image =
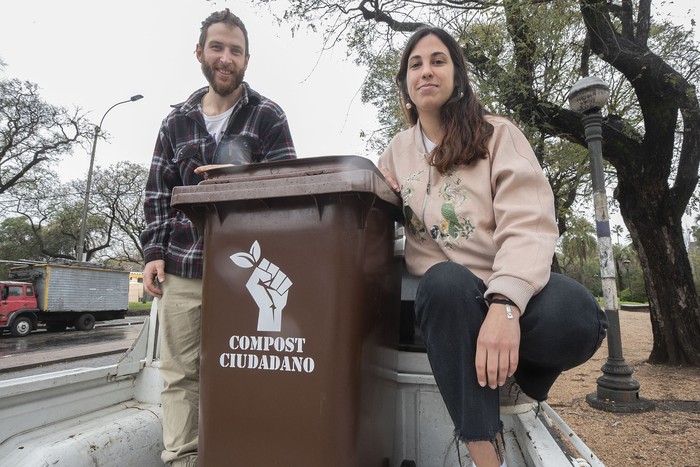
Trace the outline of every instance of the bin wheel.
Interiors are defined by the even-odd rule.
[[[412,460],[403,460],[400,466],[401,467],[416,467],[416,462]]]
[[[93,315],[88,313],[83,314],[75,320],[75,328],[82,331],[88,331],[93,329],[95,324],[95,319]]]

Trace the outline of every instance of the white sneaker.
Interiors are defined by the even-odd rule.
[[[511,415],[525,413],[533,409],[536,405],[536,401],[525,394],[518,385],[513,377],[508,377],[504,385],[499,388],[500,413],[503,415]]]

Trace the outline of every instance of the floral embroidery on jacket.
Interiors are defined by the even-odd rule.
[[[439,195],[444,201],[441,207],[442,222],[438,225],[433,225],[430,231],[432,238],[437,241],[443,241],[446,247],[451,248],[457,245],[461,238],[468,239],[474,231],[474,227],[470,220],[458,215],[457,212],[464,202],[469,199],[468,190],[462,183],[461,179],[452,173],[450,173],[445,176]]]
[[[438,194],[443,201],[440,211],[442,219],[440,223],[432,225],[429,231],[430,237],[437,242],[443,242],[446,248],[453,248],[459,243],[460,239],[468,239],[474,231],[474,227],[470,220],[456,213],[464,202],[469,199],[468,190],[462,183],[461,179],[452,173],[448,173],[443,178],[443,183]],[[419,182],[424,171],[419,171],[402,180],[402,197],[404,201],[404,211],[409,232],[421,243],[425,240],[427,229],[421,220],[413,211],[409,205],[409,201],[415,194],[415,183]]]
[[[423,223],[417,215],[413,211],[409,205],[409,201],[415,194],[415,184],[420,181],[425,170],[421,170],[403,179],[401,187],[401,194],[403,201],[404,209],[404,213],[406,220],[406,227],[411,234],[422,244],[426,238],[426,233],[427,231]]]

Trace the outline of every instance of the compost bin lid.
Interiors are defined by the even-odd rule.
[[[207,178],[197,185],[175,187],[172,195],[171,206],[179,209],[187,206],[232,201],[339,193],[373,193],[380,199],[395,207],[401,207],[401,199],[387,184],[378,168],[368,159],[358,156],[325,156],[233,166],[225,165],[213,166],[205,172]]]

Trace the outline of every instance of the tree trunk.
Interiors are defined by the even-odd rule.
[[[682,226],[676,216],[667,211],[648,209],[656,204],[652,201],[638,200],[631,203],[642,208],[646,203],[647,209],[629,209],[629,204],[620,199],[621,208],[634,243],[637,249],[645,280],[645,286],[649,302],[654,345],[648,362],[660,364],[700,366],[700,312],[697,294],[693,285],[692,274],[683,237]],[[640,189],[635,196],[640,196]]]

